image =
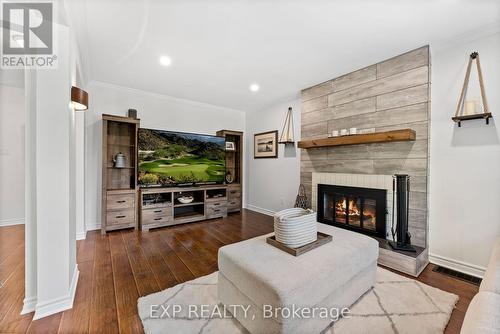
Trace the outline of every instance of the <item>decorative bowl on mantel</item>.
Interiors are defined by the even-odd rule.
[[[193,202],[194,201],[194,197],[192,196],[182,196],[177,198],[180,203],[183,204],[188,204]]]

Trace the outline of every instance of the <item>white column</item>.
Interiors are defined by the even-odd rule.
[[[36,104],[37,100],[36,91],[36,71],[32,70],[28,70],[25,74],[25,167],[25,297],[21,314],[26,314],[35,310],[37,299],[37,258],[36,254],[37,244],[36,186]]]
[[[29,159],[27,175],[27,193],[29,224],[26,235],[26,299],[23,311],[35,310],[34,320],[68,309],[72,307],[78,276],[76,261],[75,200],[75,181],[69,177],[74,174],[73,134],[75,115],[70,107],[71,69],[73,65],[70,56],[68,27],[55,24],[57,43],[58,68],[51,70],[40,70],[29,80],[29,115],[27,123],[27,154]]]

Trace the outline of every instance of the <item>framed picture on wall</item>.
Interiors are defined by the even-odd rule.
[[[229,141],[225,143],[225,147],[226,151],[234,151],[236,150],[235,145],[235,144],[236,143],[232,142]]]
[[[254,158],[278,158],[278,131],[277,130],[256,134],[254,136]]]

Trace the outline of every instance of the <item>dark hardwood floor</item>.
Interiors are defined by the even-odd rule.
[[[246,210],[240,214],[232,214],[227,218],[158,229],[146,233],[136,232],[132,230],[113,232],[102,237],[98,231],[92,231],[87,234],[87,239],[77,242],[77,258],[80,274],[74,305],[70,310],[38,320],[32,321],[33,314],[20,315],[24,293],[24,227],[20,225],[0,228],[0,281],[2,285],[0,289],[0,333],[142,333],[141,321],[137,314],[137,298],[213,272],[217,270],[217,250],[221,246],[271,232],[273,228],[271,217]],[[471,299],[477,292],[477,286],[432,271],[433,265],[429,265],[419,277],[420,282],[460,295],[460,299],[445,333],[458,333],[466,310]]]

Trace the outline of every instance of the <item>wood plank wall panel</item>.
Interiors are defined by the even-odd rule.
[[[414,68],[426,66],[430,66],[429,50],[428,46],[425,46],[407,53],[397,56],[383,62],[377,64],[377,72],[378,78],[382,78],[402,72],[407,71]]]
[[[410,199],[410,229],[414,244],[426,247],[428,230],[427,223],[427,189],[429,152],[430,74],[429,47],[425,46],[420,48],[303,90],[302,95],[301,124],[302,139],[324,138],[334,130],[355,127],[359,129],[373,128],[377,131],[386,131],[409,128],[416,130],[416,141],[360,145],[302,150],[301,157],[301,181],[306,187],[308,194],[311,199],[312,179],[312,172],[350,173],[357,174],[385,174],[406,173],[412,176]]]
[[[337,92],[328,95],[328,106],[335,106],[354,101],[397,91],[415,86],[424,84],[428,82],[428,66],[418,68],[397,74],[392,76],[367,82],[367,83]]]

